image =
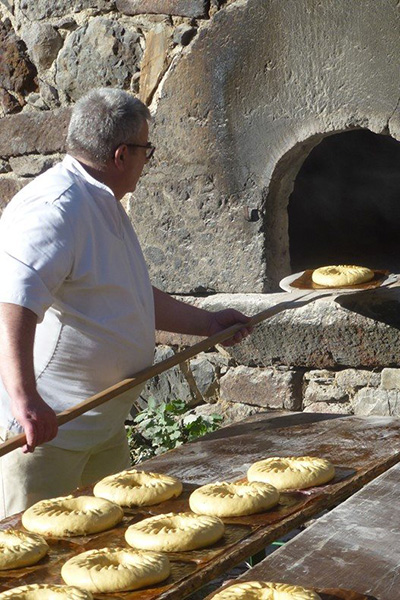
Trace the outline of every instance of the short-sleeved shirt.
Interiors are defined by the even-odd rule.
[[[150,365],[154,354],[154,309],[152,289],[139,243],[128,216],[109,188],[90,176],[78,161],[67,155],[63,161],[38,177],[19,192],[7,206],[0,221],[0,302],[16,304],[32,310],[38,317],[34,349],[34,364],[38,391],[46,402],[58,413]],[[128,414],[135,395],[126,393],[62,426],[57,437],[51,443],[60,447],[77,450],[85,449],[115,434]],[[0,382],[0,425],[19,433],[21,429],[11,413],[9,396]]]

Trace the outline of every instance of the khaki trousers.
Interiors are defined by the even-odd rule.
[[[87,451],[73,451],[46,444],[36,448],[32,454],[23,454],[20,448],[0,458],[0,515],[1,519],[24,510],[38,501],[43,499],[67,495],[77,488],[87,486],[110,474],[129,468],[130,464],[129,451],[125,430],[123,429],[117,435]],[[5,441],[7,434],[3,428],[0,432],[0,442]]]

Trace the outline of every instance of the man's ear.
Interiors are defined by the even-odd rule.
[[[124,170],[125,166],[126,158],[126,154],[128,150],[128,148],[125,144],[121,144],[115,151],[114,156],[114,164],[117,169],[121,171]]]

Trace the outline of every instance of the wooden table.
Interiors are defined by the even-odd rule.
[[[345,588],[374,597],[378,600],[400,600],[400,465],[397,464],[326,515],[317,520],[307,529],[245,574],[240,580],[258,580],[290,582],[312,588]]]
[[[242,479],[251,463],[267,456],[316,455],[330,459],[337,468],[337,476],[333,482],[310,491],[284,495],[282,506],[261,515],[226,520],[227,534],[223,541],[209,549],[171,555],[174,565],[173,576],[162,587],[144,592],[131,592],[108,596],[113,599],[136,600],[158,599],[179,600],[248,557],[326,508],[330,508],[350,496],[364,485],[400,461],[400,420],[386,417],[361,417],[281,412],[275,413],[260,413],[242,422],[222,429],[201,439],[143,463],[142,469],[173,474],[183,480],[185,492],[183,496],[147,510],[127,510],[123,528],[132,521],[155,513],[188,510],[188,494],[196,486],[218,480],[235,480]],[[70,540],[58,548],[58,552],[64,552],[64,559],[72,553],[95,547],[124,544],[123,529],[119,528],[95,536]],[[30,567],[19,578],[18,583],[32,583],[40,580],[61,583],[56,547],[51,562],[43,567]],[[16,585],[15,578],[4,572],[0,577],[0,590]],[[19,515],[2,521],[0,527],[20,526]]]

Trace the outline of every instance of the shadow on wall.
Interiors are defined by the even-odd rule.
[[[292,272],[330,264],[359,264],[373,268],[388,269],[396,273],[400,271],[400,143],[389,136],[375,134],[368,130],[354,130],[327,137],[312,150],[298,173],[288,206],[290,251]]]

